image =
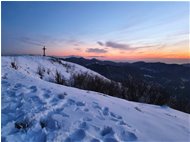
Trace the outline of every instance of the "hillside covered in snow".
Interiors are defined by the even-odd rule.
[[[1,133],[3,142],[85,142],[113,142],[142,141],[148,141],[185,142],[190,141],[190,115],[170,108],[166,106],[158,106],[132,102],[109,96],[108,95],[91,91],[78,89],[73,87],[68,87],[72,82],[72,76],[78,74],[88,74],[91,76],[97,76],[109,82],[109,80],[95,72],[76,64],[60,60],[56,58],[35,56],[2,56],[2,72],[1,76],[2,92],[2,120],[1,124],[2,126]],[[64,82],[67,86],[63,86]]]

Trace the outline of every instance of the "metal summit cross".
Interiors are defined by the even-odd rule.
[[[43,56],[47,56],[45,54],[45,50],[46,50],[45,46],[41,49],[43,49]]]

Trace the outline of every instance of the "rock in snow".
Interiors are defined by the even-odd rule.
[[[140,141],[181,142],[186,142],[190,141],[190,115],[170,108],[140,103],[132,102],[90,91],[81,90],[76,88],[60,85],[49,82],[57,69],[68,81],[71,74],[87,72],[93,75],[102,76],[81,66],[71,63],[62,61],[59,63],[49,57],[31,56],[3,56],[2,59],[2,110],[2,128],[1,133],[3,142],[80,142],[115,142]],[[43,67],[44,71],[43,80],[36,72],[39,67]]]

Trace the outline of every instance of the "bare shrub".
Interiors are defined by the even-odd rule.
[[[40,77],[40,79],[42,79],[44,75],[45,71],[45,68],[44,68],[40,66],[39,65],[37,69],[37,73]]]
[[[50,72],[50,69],[48,68],[47,73],[49,76]]]
[[[40,120],[40,125],[42,129],[45,127],[47,127],[47,120]]]
[[[15,69],[16,71],[18,68],[18,67],[15,57],[11,63],[11,67]]]
[[[61,73],[56,70],[55,78],[55,82],[58,84],[65,85],[66,83],[66,82],[64,78],[61,74]]]
[[[27,127],[28,129],[31,125],[31,121],[30,123],[28,119],[23,119],[25,120],[15,122],[15,128],[22,130],[27,130]]]

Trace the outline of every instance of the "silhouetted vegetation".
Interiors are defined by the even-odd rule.
[[[45,68],[44,68],[40,66],[37,68],[37,73],[40,77],[42,79],[44,75],[45,71]]]
[[[108,81],[104,80],[97,76],[95,77],[91,77],[90,75],[85,74],[79,75],[74,76],[74,82],[73,86],[79,88],[104,93],[113,96],[133,101],[151,104],[162,105],[167,105],[175,109],[186,112],[190,113],[190,103],[187,96],[174,96],[176,95],[171,96],[169,92],[166,91],[163,87],[158,85],[158,84],[146,82],[145,80],[139,80],[131,76],[126,80],[121,83],[118,83],[114,81]]]
[[[43,128],[47,126],[47,121],[45,120],[40,120],[40,124],[41,128]]]
[[[162,105],[168,104],[169,97],[168,96],[165,92],[161,92],[161,90],[159,87],[152,85],[153,86],[148,85],[144,82],[142,82],[138,81],[131,77],[130,79],[122,83],[123,84],[113,81],[109,81],[101,78],[97,76],[94,77],[89,75],[86,73],[84,74],[78,74],[73,76],[73,81],[71,85],[71,86],[82,89],[95,91],[98,92],[104,93],[109,95],[133,101],[142,102],[153,104]]]
[[[61,74],[61,73],[56,70],[55,79],[55,81],[57,84],[66,85],[66,80],[64,78]]]
[[[29,128],[30,124],[28,120],[22,120],[24,121],[15,122],[15,128],[24,130],[28,130],[26,129]]]
[[[11,63],[11,67],[15,69],[16,71],[18,68],[18,67],[15,57]]]
[[[127,99],[132,101],[143,102],[153,104],[161,105],[168,104],[169,98],[169,97],[166,91],[165,93],[162,88],[158,85],[153,84],[149,84],[146,82],[142,80],[136,80],[138,79],[131,77],[133,76],[129,76],[127,80],[122,83],[122,84],[128,88],[127,91]]]
[[[116,96],[121,98],[122,96],[122,89],[121,91],[119,83],[113,81],[109,81],[101,78],[97,76],[92,76],[87,73],[83,74],[79,74],[73,75],[72,80],[73,80],[71,84],[71,86],[82,89],[94,91],[103,93],[107,94],[111,96]]]

